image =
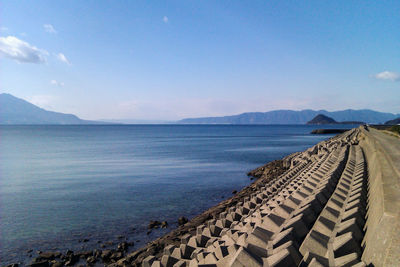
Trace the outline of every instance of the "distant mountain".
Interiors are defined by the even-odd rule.
[[[46,110],[32,104],[22,99],[15,97],[10,94],[2,93],[0,96],[0,124],[68,124],[96,124],[100,122],[89,121],[83,120],[74,115],[55,112]]]
[[[345,121],[362,122],[378,124],[388,121],[400,116],[400,114],[384,113],[366,109],[362,110],[358,110],[346,109],[348,110],[330,112],[325,110],[303,110],[299,111],[287,110],[278,110],[266,112],[260,112],[244,113],[237,115],[218,117],[192,118],[185,119],[178,121],[178,123],[193,124],[305,124],[319,114],[325,115],[330,117],[337,121]]]
[[[333,124],[365,124],[364,122],[356,121],[346,121],[338,122],[330,117],[320,114],[319,114],[311,120],[306,123],[306,124],[311,125],[316,125]]]
[[[400,117],[397,118],[392,120],[390,120],[384,123],[387,125],[396,125],[400,124]]]
[[[320,114],[319,114],[311,120],[306,123],[307,124],[312,125],[329,124],[337,124],[337,122],[333,119],[327,116]]]

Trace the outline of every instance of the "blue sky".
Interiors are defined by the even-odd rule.
[[[400,114],[400,1],[391,1],[33,1],[0,1],[0,92],[7,92],[50,110],[75,114],[86,119],[142,119],[173,120],[188,117],[227,115],[250,111],[267,111],[275,109],[324,109],[331,110],[367,108]]]

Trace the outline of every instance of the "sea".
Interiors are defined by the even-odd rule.
[[[232,196],[233,189],[238,191],[252,182],[246,174],[256,167],[294,152],[301,151],[333,135],[311,135],[310,132],[319,126],[295,125],[66,125],[61,126],[53,125],[21,126],[0,126],[0,265],[18,262],[26,265],[41,251],[85,250],[115,248],[117,243],[126,240],[134,243],[133,249],[137,249],[154,239],[177,227],[177,221],[180,216],[190,218]],[[148,231],[149,220],[168,221],[169,228]],[[345,128],[349,126],[333,126]]]

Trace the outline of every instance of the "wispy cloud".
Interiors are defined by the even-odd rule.
[[[57,32],[54,27],[50,24],[44,24],[43,26],[45,31],[52,34],[56,34]]]
[[[7,32],[9,29],[6,27],[2,26],[1,28],[0,26],[0,32]]]
[[[69,65],[71,65],[71,64],[64,54],[63,53],[59,53],[56,55],[58,59],[59,60]]]
[[[400,73],[398,73],[390,71],[385,71],[378,73],[375,75],[374,76],[376,79],[392,81],[400,81]]]
[[[15,60],[21,63],[35,63],[37,64],[46,62],[46,57],[48,54],[47,50],[39,49],[36,47],[31,45],[27,42],[23,41],[19,39],[14,36],[8,36],[6,37],[0,37],[0,56],[4,56]]]
[[[65,84],[62,82],[57,81],[55,80],[51,80],[50,82],[51,84],[59,87],[63,87]]]
[[[56,98],[54,96],[48,95],[34,95],[27,100],[32,103],[34,103],[33,104],[43,108],[51,109],[53,108],[52,104],[53,104]]]
[[[166,23],[170,22],[169,21],[168,17],[166,16],[163,17],[163,22]]]

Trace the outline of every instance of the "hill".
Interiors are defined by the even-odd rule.
[[[392,120],[390,120],[385,122],[386,125],[396,125],[400,124],[400,117]]]
[[[46,110],[32,104],[22,99],[15,97],[10,94],[2,93],[0,96],[0,124],[68,124],[96,124],[100,122],[89,121],[83,120],[74,115],[55,112]]]
[[[337,124],[337,122],[333,119],[327,116],[320,114],[319,114],[311,120],[306,123],[307,124],[312,125],[329,124]]]
[[[178,123],[191,124],[305,124],[319,114],[321,114],[332,118],[337,121],[348,122],[362,122],[379,124],[389,120],[391,120],[399,116],[399,114],[385,113],[366,109],[358,110],[347,109],[348,110],[330,112],[325,110],[303,110],[299,111],[289,110],[278,110],[266,112],[256,112],[244,113],[237,115],[219,117],[189,118],[178,121]]]

